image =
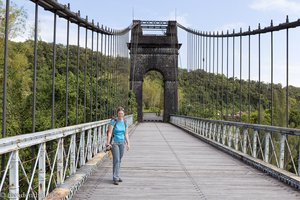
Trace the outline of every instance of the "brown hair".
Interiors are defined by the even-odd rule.
[[[117,109],[117,113],[119,113],[119,111],[123,111],[124,113],[124,108],[122,107],[118,107]]]

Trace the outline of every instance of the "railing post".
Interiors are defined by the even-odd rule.
[[[18,164],[19,160],[19,154],[18,150],[16,151],[14,151],[10,154],[12,154],[12,158],[10,163],[9,174],[9,198],[12,200],[18,200],[19,198],[19,168]]]
[[[59,138],[58,145],[57,149],[58,147],[57,163],[57,184],[59,185],[63,183],[64,182],[63,179],[64,170],[63,167],[63,157],[64,159],[63,152],[64,146],[63,142],[64,144],[64,140],[62,137],[60,140]]]
[[[41,200],[45,198],[46,179],[46,143],[42,143],[41,146],[40,154],[39,159],[39,171],[38,180],[39,184],[38,185],[38,199]]]
[[[223,125],[222,138],[222,144],[225,145],[226,137],[226,125]]]
[[[256,157],[257,154],[257,134],[258,134],[256,130],[255,129],[253,136],[253,150],[252,155],[255,159],[257,156]]]
[[[209,122],[207,122],[207,137],[210,138],[211,136],[211,123]]]
[[[217,125],[218,124],[214,123],[213,128],[213,135],[212,139],[215,141],[217,129]]]
[[[98,148],[97,149],[99,153],[102,149],[102,128],[101,127],[103,126],[100,126],[96,129],[98,129],[98,135],[97,139],[98,143],[97,141],[98,145],[97,143]]]
[[[87,146],[87,159],[88,161],[91,160],[92,156],[91,145],[92,145],[91,140],[91,134],[92,130],[90,128],[88,131]]]
[[[212,127],[212,123],[210,121],[209,126],[209,139],[212,139],[213,130]]]
[[[93,139],[93,156],[95,156],[96,155],[98,151],[97,140],[97,127],[94,128]]]
[[[80,148],[79,146],[80,150],[80,166],[83,166],[85,163],[85,131],[83,131],[81,132],[80,141]]]
[[[281,134],[280,143],[280,152],[279,163],[279,167],[282,169],[284,169],[284,165],[285,149],[285,144],[286,136],[285,134]]]
[[[200,135],[203,135],[203,121],[200,121],[200,133],[199,131]]]
[[[106,132],[107,128],[106,130],[106,125],[103,125],[102,128],[102,137],[103,147],[101,148],[105,148],[106,141],[107,139]]]
[[[209,133],[209,122],[205,122],[205,137],[207,137],[208,139]]]
[[[233,129],[231,125],[228,130],[228,147],[230,147],[231,149],[232,145],[232,129]]]
[[[72,175],[76,173],[76,133],[74,133],[71,137],[71,142],[70,157],[70,175]]]
[[[240,129],[238,128],[236,128],[235,135],[235,140],[234,147],[235,145],[235,150],[238,150],[239,145],[239,141]]]
[[[243,153],[247,154],[247,144],[248,130],[246,129],[244,129],[243,134]]]
[[[220,143],[220,138],[222,129],[222,125],[220,123],[218,126],[217,138],[217,142]]]
[[[264,154],[264,158],[265,160],[264,161],[268,163],[269,163],[269,148],[270,136],[271,136],[269,132],[267,134],[266,132],[265,139],[265,145]]]
[[[192,129],[194,133],[196,129],[196,120],[194,118],[192,121]]]
[[[108,129],[109,124],[107,124],[105,125],[104,134],[104,139],[106,142],[107,138],[106,132]]]
[[[206,123],[204,120],[202,123],[202,134],[205,138],[206,136]]]

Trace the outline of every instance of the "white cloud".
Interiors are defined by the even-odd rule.
[[[291,0],[255,0],[250,6],[252,9],[260,11],[277,11],[291,14],[295,14],[300,12],[300,2],[298,2]]]
[[[175,20],[182,25],[186,27],[190,27],[191,25],[189,24],[187,19],[186,19],[188,15],[186,14],[177,15],[178,13],[175,14],[175,11],[173,11],[169,13],[168,16],[166,16],[162,17],[162,19],[167,21],[170,20]]]

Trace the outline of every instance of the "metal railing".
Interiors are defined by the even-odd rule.
[[[265,162],[265,163],[270,164],[277,168],[285,170],[299,176],[300,172],[300,159],[299,150],[300,129],[295,129],[271,126],[236,122],[225,121],[204,119],[194,117],[178,116],[171,116],[170,121],[173,124],[190,131],[198,135],[216,143],[221,146],[225,146],[233,150],[247,155]]]
[[[63,183],[69,177],[75,174],[77,169],[83,166],[97,154],[103,151],[106,140],[106,131],[111,119],[101,120],[102,121],[88,123],[50,130],[0,139],[0,155],[8,154],[8,159],[4,173],[4,175],[0,180],[0,193],[4,198],[15,199],[23,198],[28,199],[42,199],[49,194],[51,186],[55,187]],[[23,156],[26,157],[26,149],[34,147],[36,151],[35,164],[32,169],[25,168],[23,161]],[[55,142],[56,150],[53,152],[48,151],[50,142]],[[133,116],[131,115],[125,117],[125,118],[130,126],[133,122]],[[22,184],[21,192],[19,182],[25,178],[27,185]],[[54,158],[52,161],[48,155],[55,152]]]

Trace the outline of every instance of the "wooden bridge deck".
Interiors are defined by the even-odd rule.
[[[163,123],[142,123],[136,127],[131,136],[131,150],[124,155],[121,168],[121,176],[124,181],[117,186],[112,184],[112,163],[108,158],[101,164],[99,168],[85,183],[72,199],[78,200],[89,199],[89,200],[108,199],[173,199],[269,199],[286,199],[290,200],[295,199],[300,199],[300,193],[292,188],[263,173],[220,151],[196,138],[169,124]]]

